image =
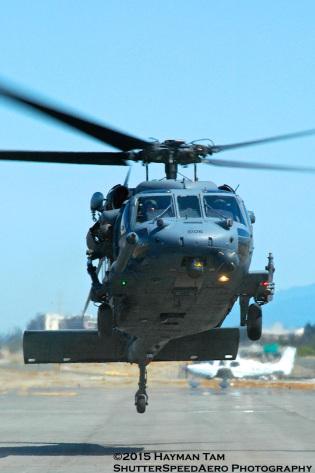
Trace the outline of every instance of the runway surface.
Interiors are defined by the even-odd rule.
[[[134,385],[126,385],[97,389],[33,389],[26,392],[11,392],[0,395],[1,422],[0,433],[0,473],[45,472],[51,473],[62,472],[94,473],[115,471],[113,466],[162,465],[225,465],[232,471],[230,465],[312,465],[315,472],[315,414],[314,391],[251,389],[238,390],[234,388],[220,391],[203,388],[192,389],[187,386],[175,387],[168,385],[151,388],[148,410],[145,414],[137,414],[133,404]],[[166,460],[155,458],[156,453],[195,454],[201,456],[200,461]],[[122,452],[137,453],[137,460],[117,460],[112,457]],[[203,452],[226,455],[224,460],[204,461]],[[141,461],[140,454],[149,453],[150,461]]]

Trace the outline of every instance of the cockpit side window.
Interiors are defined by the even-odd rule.
[[[218,195],[208,195],[204,197],[204,201],[205,211],[206,217],[211,218],[220,217],[228,218],[232,218],[236,222],[241,223],[245,225],[245,221],[237,201],[234,196]]]
[[[171,218],[175,217],[174,208],[171,196],[163,196],[155,195],[153,196],[140,197],[138,201],[137,218],[137,222],[140,223],[152,220],[159,217]]]
[[[178,203],[179,213],[181,218],[200,218],[201,216],[201,212],[199,198],[196,196],[178,196]]]

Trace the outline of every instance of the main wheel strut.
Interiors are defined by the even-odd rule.
[[[135,402],[136,408],[138,413],[144,413],[148,404],[148,397],[146,392],[147,376],[147,372],[145,363],[140,363],[138,364],[139,368],[139,382],[138,384],[139,388],[135,395]]]

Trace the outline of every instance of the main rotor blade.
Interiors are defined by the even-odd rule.
[[[118,152],[81,152],[73,151],[75,152],[53,151],[21,151],[10,150],[6,151],[0,151],[0,160],[15,161],[40,162],[51,163],[81,164],[102,165],[117,165],[122,166],[127,165],[128,153]]]
[[[224,145],[211,145],[207,148],[209,148],[209,154],[240,148],[269,143],[294,139],[315,135],[315,129],[306,130],[287,134],[278,135],[271,137],[264,138],[260,139],[237,143]]]
[[[284,165],[278,165],[248,162],[233,161],[229,160],[214,159],[210,159],[204,158],[201,162],[211,165],[222,167],[230,167],[247,169],[268,170],[285,171],[302,172],[311,173],[315,173],[315,168],[309,167],[290,166]]]
[[[18,104],[28,107],[54,119],[101,141],[123,151],[142,149],[150,144],[143,140],[126,134],[89,120],[72,113],[69,113],[61,109],[53,107],[14,90],[5,86],[0,84],[0,96],[10,100]]]

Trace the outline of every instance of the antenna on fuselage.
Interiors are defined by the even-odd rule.
[[[198,181],[197,170],[197,165],[198,164],[194,163],[194,180],[195,182]]]
[[[129,180],[131,172],[131,167],[130,165],[125,179],[123,186],[124,185],[126,187],[128,187]]]

